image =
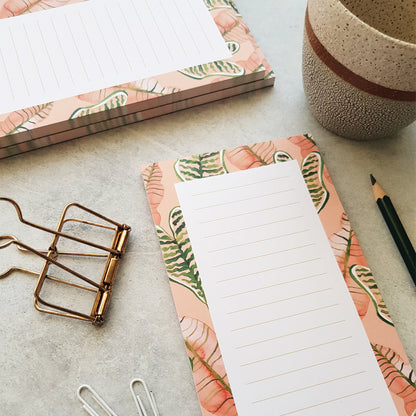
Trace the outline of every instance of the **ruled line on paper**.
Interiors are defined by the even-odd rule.
[[[276,374],[271,376],[256,380],[251,381],[246,383],[247,384],[254,384],[262,382],[279,377],[295,373],[301,371],[327,364],[343,360],[344,359],[351,358],[359,355],[358,353],[354,353],[352,354],[351,354],[339,357],[329,360],[317,363],[307,366],[301,368],[293,369],[289,371],[281,373]]]
[[[318,329],[323,328],[341,323],[345,323],[347,321],[345,320],[341,320],[333,322],[332,322],[306,329],[300,330],[286,334],[280,335],[275,337],[262,340],[243,345],[238,346],[234,347],[237,349],[241,349],[268,342],[294,335],[299,334]]]
[[[72,28],[68,20],[68,16],[64,15],[71,38],[74,46],[76,50],[84,72],[88,80],[91,80],[90,76],[85,66],[84,60],[82,55],[80,52],[78,44],[75,39],[73,33]],[[58,38],[58,34],[54,23],[53,21],[53,25],[57,36]],[[66,51],[62,49],[62,45],[61,47],[62,51],[65,56],[66,56],[65,52]],[[68,67],[69,72],[71,72],[70,68]],[[67,63],[66,57],[65,58],[65,59]],[[106,43],[105,39],[104,40]]]
[[[277,205],[270,207],[269,207],[262,209],[240,213],[219,218],[211,219],[212,220],[201,221],[200,224],[204,224],[211,223],[216,221],[220,221],[228,219],[233,218],[239,217],[247,215],[256,214],[263,212],[268,211],[279,208],[282,208],[295,205],[299,205],[299,202],[292,202],[285,204]]]
[[[90,36],[87,29],[86,30],[85,24],[82,17],[81,13],[79,11],[78,15],[83,27],[84,33],[89,45],[89,49],[92,51],[95,61],[96,64],[100,71],[101,75],[101,77],[104,77],[104,73],[100,61],[97,56],[95,49],[92,44]]]
[[[103,44],[110,58],[114,71],[118,71],[117,70],[116,62],[114,60],[113,54],[111,52],[110,48],[102,30],[100,23],[94,13],[93,12],[93,17],[95,21],[96,27],[97,28],[101,38],[103,42]]]
[[[73,86],[75,84],[75,80],[74,80],[72,72],[69,65],[67,57],[62,46],[61,40],[59,36],[54,22],[53,21],[51,22],[54,32],[55,32],[55,36],[58,43],[60,49],[60,53],[63,57],[67,70],[71,78]],[[67,27],[70,32],[70,28],[67,21],[66,20]],[[47,48],[46,44],[44,48]],[[43,41],[44,39],[42,35]]]
[[[279,299],[274,301],[248,307],[233,311],[228,312],[225,314],[229,315],[247,311],[250,310],[256,309],[261,307],[268,306],[282,302],[295,299],[319,293],[322,293],[326,291],[332,290],[331,286],[330,288],[321,289],[316,291],[310,292],[303,294],[292,296],[287,298]]]
[[[37,25],[40,36],[42,40],[42,45],[48,57],[49,65],[52,70],[53,73],[58,87],[60,86],[60,83],[57,76],[56,72],[55,67],[52,62],[49,50],[47,47],[44,36],[44,35],[38,20]]]
[[[368,413],[373,412],[380,409],[379,405],[378,407],[377,407],[370,409],[366,410],[356,413],[350,416],[356,416],[363,415]]]
[[[288,189],[271,192],[266,194],[259,195],[256,195],[241,199],[228,201],[226,202],[221,203],[217,202],[214,204],[206,206],[198,207],[194,209],[196,211],[218,207],[232,204],[241,202],[245,202],[251,200],[257,200],[261,198],[269,196],[276,195],[283,193],[289,192],[295,190],[292,188]]]
[[[234,293],[229,295],[223,296],[221,296],[221,299],[226,299],[234,297],[251,293],[263,290],[272,288],[274,287],[292,283],[317,277],[320,277],[326,275],[326,273],[318,273],[320,274],[316,274],[308,276],[290,280],[273,284],[271,285],[254,288],[246,291]]]
[[[153,43],[149,37],[147,31],[144,31],[146,37],[148,42],[148,44],[151,48],[154,56],[157,62],[160,63],[160,60],[154,48]],[[142,19],[141,19],[139,11],[137,9],[135,2],[132,0],[130,0],[130,2],[133,6],[137,17],[140,23],[140,26],[144,27]]]
[[[153,21],[154,27],[156,27],[165,46],[172,60],[173,60],[172,52],[171,51],[168,45],[165,37],[162,31],[161,30],[157,20],[154,15],[152,8],[149,5],[148,0],[144,0],[146,4],[151,17]]]
[[[10,93],[11,93],[13,99],[15,97],[13,89],[11,86],[10,78],[9,75],[6,64],[5,63],[3,55],[0,49],[0,55],[3,65],[5,71],[4,72],[6,75],[8,83],[7,84],[9,88]]]
[[[269,222],[242,228],[226,231],[219,233],[207,235],[204,235],[203,238],[210,238],[217,237],[223,235],[230,234],[235,232],[244,231],[248,230],[262,227],[279,223],[299,219],[304,217],[302,216],[297,216],[295,217],[291,217],[283,219],[281,219]]]
[[[320,260],[320,258],[312,258],[314,259],[309,259],[302,261],[285,265],[275,267],[267,269],[261,270],[246,274],[232,277],[226,279],[218,280],[217,283],[221,283],[246,277],[263,273],[271,271],[273,271],[286,268],[308,263]]]
[[[230,332],[234,332],[254,327],[274,322],[281,320],[286,319],[305,314],[309,314],[309,313],[337,306],[339,306],[339,304],[333,304],[325,306],[324,306],[293,314],[265,321],[260,322],[253,324],[235,328],[230,330]]]
[[[9,28],[9,32],[11,41],[13,45],[14,50],[16,54],[17,61],[19,66],[20,72],[22,75],[27,95],[29,92],[29,90],[26,78],[24,75],[24,73],[18,50],[16,46],[14,38],[10,27]]]
[[[195,40],[195,37],[193,36],[188,24],[187,21],[182,19],[182,22],[188,33],[189,40],[190,39],[191,39],[195,47],[195,50],[199,51],[199,46]],[[177,10],[178,15],[182,17],[182,14],[178,7],[177,2],[173,2],[174,6]]]
[[[263,242],[291,236],[307,232],[310,230],[307,229],[285,234],[282,234],[265,238],[258,240],[253,241],[249,241],[239,244],[233,244],[233,245],[220,248],[212,250],[208,250],[208,253],[213,253],[222,251],[239,247],[246,246],[251,244],[255,244]]]
[[[333,340],[327,342],[314,345],[308,346],[307,347],[295,350],[292,350],[288,352],[258,360],[246,363],[240,365],[240,367],[245,367],[249,366],[263,362],[268,361],[285,356],[312,349],[342,341],[344,341],[348,339],[352,339],[352,336],[348,336],[346,337],[345,337]]]
[[[188,4],[189,9],[191,9],[193,13],[195,18],[197,19],[200,26],[203,23],[200,20],[199,16],[195,11],[192,5],[195,3],[190,4],[189,1],[190,0],[185,0]],[[209,44],[210,44],[211,48],[212,49],[213,49],[213,45],[212,45],[211,41],[205,32],[203,32],[206,39]]]
[[[239,415],[270,414],[289,412],[299,412],[296,408],[313,404],[322,416],[332,416],[338,403],[319,405],[331,399],[351,394],[358,399],[348,401],[347,410],[348,414],[379,406],[382,402],[385,413],[395,415],[391,399],[350,297],[297,162],[293,161],[204,179],[179,183],[175,185],[204,291],[223,358]],[[264,199],[260,196],[291,188],[294,192],[282,195],[280,202],[272,196]],[[271,210],[270,205],[294,204],[280,210]],[[288,178],[275,182],[270,179],[287,175]],[[290,214],[298,219],[283,223]],[[273,237],[285,234],[292,234],[279,240]],[[364,391],[369,385],[375,390],[371,393]],[[232,221],[212,223],[218,218]],[[243,212],[254,212],[249,216],[239,215]],[[293,399],[302,396],[302,401]]]
[[[147,66],[144,60],[138,44],[137,43],[136,36],[134,36],[132,32],[130,23],[126,17],[125,13],[122,7],[120,10],[122,17],[124,21],[125,26],[127,29],[130,36],[130,38],[133,42],[135,46],[137,54],[138,54],[141,60],[143,66],[145,67]]]
[[[128,64],[130,68],[130,70],[133,70],[133,68],[130,61],[129,54],[126,52],[124,43],[120,37],[119,32],[115,26],[114,23],[113,18],[112,18],[107,6],[105,5],[104,4],[104,8],[107,15],[109,19],[111,25],[115,34],[116,35],[120,50],[121,50],[124,56],[125,60]]]
[[[293,390],[283,393],[269,397],[255,401],[251,402],[254,404],[257,404],[265,401],[275,399],[286,395],[291,394],[308,389],[315,387],[320,386],[327,384],[344,379],[356,376],[360,374],[364,374],[366,372],[364,371],[361,371],[357,372],[339,377],[329,380],[311,385],[302,387],[297,389]]]
[[[149,78],[205,63],[229,58],[231,54],[203,1],[192,4],[192,11],[185,14],[190,20],[195,12],[199,19],[187,25],[193,30],[189,35],[183,27],[184,22],[180,12],[176,13],[177,7],[183,8],[183,2],[173,6],[169,0],[101,0],[68,5],[64,8],[54,8],[48,11],[16,16],[0,21],[0,32],[8,36],[11,29],[13,38],[8,42],[0,43],[0,52],[6,64],[13,61],[16,72],[0,71],[0,84],[7,93],[7,99],[0,103],[0,114],[6,113],[37,105],[79,95]],[[20,54],[8,62],[8,51],[12,49],[14,40]],[[194,37],[202,41],[200,49],[195,42]],[[41,52],[41,62],[36,54],[31,48]],[[213,50],[205,40],[204,36],[210,39]],[[35,64],[39,65],[39,80]],[[57,80],[52,85],[48,77]],[[26,46],[25,33],[30,42]],[[61,27],[65,30],[64,35],[60,32]],[[44,56],[44,47],[49,57]],[[19,82],[18,89],[13,83]],[[34,59],[29,55],[34,52]],[[22,67],[22,78],[19,74]],[[9,95],[8,88],[13,90]]]
[[[237,263],[241,263],[243,261],[248,261],[260,258],[291,251],[297,250],[315,245],[315,243],[311,243],[300,246],[298,246],[276,251],[269,253],[260,254],[256,256],[250,257],[246,257],[242,259],[238,259],[230,262],[213,265],[211,266],[214,268],[221,267]]]
[[[39,68],[38,63],[34,55],[33,49],[34,48],[30,47],[29,48],[32,58],[33,62],[34,62],[37,74],[42,87],[42,89],[45,93],[45,86],[43,81],[43,77],[41,76]],[[29,36],[27,32],[27,29],[25,24],[22,24],[24,31],[25,36],[27,45],[28,44],[30,44]]]
[[[218,188],[213,190],[195,193],[190,194],[192,197],[206,195],[216,193],[238,189],[249,187],[254,185],[258,185],[266,183],[270,183],[275,181],[284,179],[288,179],[290,177],[287,175],[283,175],[285,176],[280,176],[275,178],[262,180],[258,180],[253,182],[245,183],[241,185],[236,185],[229,187],[223,188],[225,187]]]
[[[318,403],[317,404],[298,409],[278,415],[281,416],[286,416],[301,412],[302,411],[321,406],[327,404],[342,400],[348,398],[361,394],[366,393],[373,390],[373,388],[370,388],[363,390],[346,395],[327,401]]]
[[[173,26],[172,21],[165,8],[162,9],[168,22],[175,37],[178,43],[181,47],[184,54],[185,55],[187,55],[187,53],[184,47],[182,42],[179,38],[177,33],[174,27]],[[176,5],[176,2],[173,3]],[[183,18],[182,21],[183,23]]]

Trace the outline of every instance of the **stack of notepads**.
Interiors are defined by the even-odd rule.
[[[28,151],[134,122],[139,121],[272,85],[275,79],[271,69],[232,0],[180,0],[173,2],[165,0],[113,0],[91,1],[70,0],[59,2],[66,7],[50,8],[50,2],[38,1],[22,7],[9,0],[0,0],[0,148],[0,159]]]

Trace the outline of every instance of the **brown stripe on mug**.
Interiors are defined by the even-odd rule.
[[[309,14],[307,8],[305,18],[305,28],[307,37],[312,48],[316,54],[326,66],[342,79],[360,90],[379,97],[400,101],[416,101],[416,91],[405,91],[388,88],[370,81],[351,71],[331,55],[319,40],[314,32],[309,19]]]

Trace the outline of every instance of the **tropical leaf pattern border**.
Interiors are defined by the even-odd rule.
[[[378,337],[368,336],[391,394],[402,404],[398,408],[400,416],[415,416],[416,398],[415,376],[401,345],[385,304],[376,285],[348,219],[340,204],[321,155],[311,135],[301,135],[259,143],[159,163],[165,179],[165,187],[174,187],[175,183],[188,180],[197,180],[204,177],[229,173],[238,170],[248,169],[273,163],[283,163],[288,160],[297,160],[324,228],[327,228],[327,219],[337,216],[339,220],[339,229],[332,232],[328,237],[352,298],[365,328],[372,334],[379,334],[383,342],[377,341]],[[189,327],[193,328],[195,332],[210,339],[211,353],[215,350],[218,355],[218,363],[223,365],[222,360],[210,319],[200,320],[195,315],[195,311],[190,305],[185,319],[181,314],[180,320],[187,323],[184,333],[185,343],[189,341]],[[162,202],[158,205],[161,215],[161,225],[157,225],[161,245],[169,240],[177,239],[177,232],[172,225],[172,215],[179,207],[167,209]],[[171,285],[181,285],[193,300],[198,298],[209,314],[204,296],[198,295],[198,285],[184,273],[188,281],[181,281],[180,275],[173,278],[169,273],[173,263],[166,264]],[[198,357],[198,353],[204,357],[205,351],[187,348],[197,390],[201,387],[201,368],[208,372],[206,377],[213,377]],[[203,389],[198,393],[204,416],[228,414],[221,413],[225,408],[220,406],[216,412],[214,402],[207,401],[207,390]],[[224,391],[224,386],[221,382],[227,375],[218,373],[213,380],[219,391]],[[228,404],[232,403],[232,396],[220,396]],[[181,218],[179,228],[187,235]],[[186,251],[192,263],[194,258]],[[186,241],[185,250],[191,249]],[[145,172],[148,165],[141,168]],[[167,226],[169,233],[164,230]]]

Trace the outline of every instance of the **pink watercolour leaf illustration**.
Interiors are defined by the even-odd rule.
[[[185,342],[193,373],[194,380],[201,405],[204,409],[217,416],[237,416],[235,405],[228,379],[215,333],[210,327],[200,320],[184,316],[181,320],[181,327]]]
[[[72,0],[7,0],[4,4],[0,10],[0,19],[33,12],[59,7],[64,5],[70,2]]]
[[[354,232],[351,227],[349,220],[344,212],[341,219],[341,229],[336,233],[331,236],[330,241],[331,246],[340,269],[358,312],[361,317],[365,316],[367,312],[370,300],[367,291],[353,279],[349,272],[350,268],[354,265],[359,264],[364,268],[367,264]]]
[[[305,157],[312,152],[318,152],[318,148],[317,148],[316,144],[311,136],[307,134],[303,134],[305,135],[301,135],[289,137],[289,141],[296,145],[300,148],[301,156]],[[332,181],[327,170],[325,165],[323,165],[323,170],[322,174],[325,179],[326,183],[332,183]]]
[[[161,85],[161,83],[151,78],[144,79],[127,83],[121,84],[117,86],[107,88],[78,95],[78,98],[84,101],[94,103],[103,100],[115,92],[122,90],[129,97],[127,98],[134,97],[136,101],[142,101],[156,97],[175,93],[180,91],[180,89],[172,87],[168,87]]]
[[[341,218],[341,229],[330,237],[330,243],[339,266],[345,279],[348,275],[348,269],[354,264],[358,264],[367,265],[363,254],[349,220],[345,212],[343,212]]]
[[[401,357],[393,350],[391,348],[377,344],[371,344],[380,368],[390,391],[403,399],[405,410],[408,415],[413,415],[416,409],[416,375],[409,364],[405,364]]]
[[[310,153],[312,151],[316,151],[318,150],[316,145],[314,141],[310,135],[306,134],[305,135],[301,135],[289,137],[289,141],[296,145],[301,149],[301,153],[302,157],[304,157]]]
[[[39,105],[24,109],[13,112],[8,115],[5,120],[0,122],[0,131],[5,134],[9,135],[30,130],[36,124],[46,118],[49,114],[53,106],[53,103],[48,103]]]
[[[154,79],[150,78],[140,80],[131,82],[121,85],[126,90],[135,94],[136,100],[140,101],[156,97],[175,93],[180,91],[180,89],[173,87],[168,87],[163,85],[158,81]]]
[[[242,17],[231,8],[225,8],[215,15],[214,20],[221,34],[226,41],[235,41],[241,43],[245,42],[249,39],[254,47],[258,46],[257,45],[248,27]]]
[[[230,149],[225,151],[226,156],[234,166],[241,170],[249,169],[274,163],[274,157],[276,149],[272,141],[251,145],[241,146],[236,148]]]
[[[164,196],[164,188],[162,182],[162,171],[158,163],[154,163],[149,165],[143,170],[142,174],[153,218],[156,225],[159,225],[161,221],[161,216],[159,212],[158,213],[158,208]]]

